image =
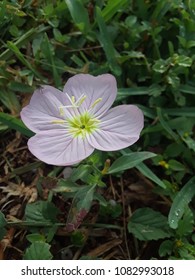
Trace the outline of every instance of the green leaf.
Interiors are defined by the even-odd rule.
[[[117,12],[118,14],[119,9],[125,9],[126,6],[129,2],[129,0],[109,0],[105,7],[102,11],[102,16],[105,22],[106,22],[113,18],[113,17]]]
[[[168,225],[167,218],[160,213],[149,208],[140,208],[135,211],[131,217],[129,222],[128,225],[128,231],[134,235],[134,236],[140,240],[157,240],[163,238],[170,237],[171,233]]]
[[[163,109],[163,112],[171,116],[178,116],[191,117],[195,117],[195,107],[183,107],[181,108],[173,108]]]
[[[44,235],[37,233],[34,233],[26,235],[26,239],[30,242],[32,243],[37,242],[45,242],[45,238]]]
[[[35,241],[37,242],[32,243],[29,248],[28,247],[24,255],[23,259],[26,260],[51,260],[53,256],[52,255],[50,252],[50,245],[44,242],[39,241]]]
[[[171,240],[166,240],[162,242],[159,248],[159,253],[160,257],[163,257],[167,255],[171,255],[174,247],[174,242]]]
[[[176,141],[178,140],[178,136],[177,135],[171,128],[168,124],[167,121],[165,121],[161,108],[157,108],[157,114],[160,122],[162,126],[172,138]]]
[[[183,93],[195,95],[195,87],[187,84],[183,85],[180,85],[179,90],[181,90],[179,91]]]
[[[172,159],[168,161],[169,168],[175,171],[185,171],[186,169],[184,165],[176,160]]]
[[[42,46],[42,51],[45,56],[47,60],[49,65],[51,65],[51,68],[53,76],[54,81],[57,88],[60,86],[61,82],[61,80],[55,64],[54,58],[54,54],[53,52],[51,43],[49,41],[47,34],[45,34],[44,39]]]
[[[34,89],[33,87],[23,83],[14,81],[11,81],[8,85],[8,87],[10,90],[17,91],[21,93],[32,93]]]
[[[85,237],[84,233],[78,230],[76,231],[74,231],[71,235],[71,241],[74,246],[81,247],[83,246],[86,238]]]
[[[176,61],[179,66],[186,67],[190,67],[192,63],[192,58],[188,57],[184,55],[179,55],[181,56],[178,56]]]
[[[38,222],[42,222],[43,224],[48,223],[49,225],[53,225],[53,222],[57,222],[56,217],[59,211],[54,205],[53,203],[46,201],[37,201],[37,202],[29,204],[27,204],[25,211],[25,220],[29,222],[34,222],[36,226],[37,221]]]
[[[159,59],[161,60],[156,61],[154,65],[153,66],[153,70],[158,73],[163,73],[167,71],[169,67],[169,65],[166,60],[165,60]]]
[[[126,154],[120,157],[114,161],[114,162],[109,169],[108,174],[116,173],[117,172],[122,171],[135,167],[141,162],[152,157],[156,156],[156,154],[149,152],[136,152],[134,153]]]
[[[3,213],[0,211],[0,228],[2,228],[7,225],[7,222]]]
[[[150,169],[143,163],[139,163],[136,167],[144,176],[148,178],[155,183],[164,189],[166,189],[166,186],[162,180],[153,173],[151,169]]]
[[[20,104],[16,95],[13,91],[6,91],[1,89],[0,92],[0,101],[10,110],[13,115],[14,113],[14,115],[19,113],[21,109],[21,108]]]
[[[6,234],[7,231],[6,230],[4,227],[7,225],[7,222],[3,213],[0,211],[0,240],[2,240]]]
[[[102,13],[98,6],[97,8],[96,6],[96,18],[100,32],[98,39],[100,42],[104,50],[109,64],[112,71],[118,76],[121,74],[121,69],[118,64],[116,58],[116,51],[112,42],[109,34],[107,30],[107,27],[102,16]]]
[[[95,185],[91,186],[81,187],[81,188],[76,194],[74,198],[75,203],[76,201],[76,206],[77,210],[80,210],[85,209],[87,212],[90,208],[94,197],[94,193],[96,186],[97,185]]]
[[[195,194],[195,176],[189,180],[177,194],[174,200],[170,210],[168,218],[169,224],[171,228],[175,229],[178,227],[178,223],[181,218],[182,217],[187,206],[194,196]]]
[[[81,189],[80,188],[79,185],[78,185],[75,183],[69,180],[61,179],[60,179],[57,184],[57,187],[53,189],[53,192],[59,193],[57,192],[71,193],[76,192]]]
[[[30,137],[34,135],[34,133],[27,128],[23,123],[21,120],[17,119],[17,118],[5,113],[1,112],[0,113],[0,122],[1,122],[6,125],[10,128],[20,132],[24,135]]]
[[[183,236],[191,234],[193,231],[194,223],[194,219],[193,214],[190,208],[188,207],[186,207],[184,214],[181,220],[179,220],[178,224],[177,233],[180,237],[184,237]]]
[[[44,78],[31,64],[24,56],[17,46],[13,42],[9,41],[7,43],[7,47],[11,50],[22,63],[34,73],[34,75],[42,80],[44,80]]]
[[[86,33],[91,29],[90,26],[89,17],[86,9],[84,6],[83,2],[79,0],[65,0],[66,3],[71,15],[74,22],[82,32]]]

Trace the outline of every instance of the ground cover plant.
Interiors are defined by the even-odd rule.
[[[104,0],[8,1],[2,0],[0,4],[0,175],[0,259],[129,259],[195,259],[195,227],[194,223],[195,207],[195,183],[194,170],[195,142],[194,138],[195,108],[195,2],[186,0],[147,0]],[[78,161],[65,164],[48,162],[51,158],[50,152],[56,152],[54,145],[50,147],[42,145],[38,154],[26,143],[32,143],[37,128],[30,127],[21,114],[26,110],[35,90],[43,88],[44,84],[62,91],[68,81],[80,74],[96,76],[106,74],[117,81],[117,94],[112,108],[134,108],[144,114],[144,128],[138,124],[137,140],[116,149],[111,148],[114,143],[120,145],[114,138],[109,138],[110,148],[99,149],[99,144],[92,140],[95,149]],[[81,115],[70,124],[75,137],[92,133],[100,123],[93,120],[89,124],[89,117]],[[68,95],[70,111],[86,105],[87,93],[81,92],[80,98]],[[102,96],[97,96],[90,109],[101,108]],[[127,114],[124,120],[126,127],[131,127],[131,117]],[[52,125],[63,125],[64,120],[54,119]],[[48,150],[47,159],[39,155],[44,149]],[[33,117],[33,112],[28,112],[27,117]],[[64,108],[58,107],[61,113]],[[68,154],[69,162],[72,157]]]

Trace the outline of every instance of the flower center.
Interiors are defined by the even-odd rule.
[[[89,134],[96,130],[99,126],[99,120],[93,117],[87,112],[84,113],[76,116],[72,118],[67,120],[67,121],[69,125],[69,131],[73,136],[74,137],[80,137],[85,138],[87,134]]]
[[[50,123],[62,125],[73,137],[80,137],[85,138],[87,134],[89,134],[98,129],[100,121],[91,114],[90,112],[98,103],[102,101],[102,98],[97,98],[91,105],[88,110],[81,114],[75,113],[75,116],[64,120],[63,119],[59,120],[54,120]],[[67,96],[70,102],[70,105],[60,106],[59,108],[59,112],[60,116],[64,116],[64,109],[68,108],[66,109],[72,108],[75,110],[80,107],[87,97],[87,96],[83,94],[76,101],[75,96],[71,96],[71,97],[66,93]]]

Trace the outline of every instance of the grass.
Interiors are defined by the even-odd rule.
[[[194,241],[195,183],[194,170],[195,142],[194,138],[195,108],[195,5],[191,1],[173,0],[143,1],[82,0],[30,1],[10,1],[2,0],[0,6],[0,160],[0,259],[165,259],[195,259]],[[46,84],[62,89],[68,78],[78,73],[89,73],[93,75],[111,73],[116,77],[118,85],[118,94],[114,105],[121,104],[137,104],[145,115],[145,126],[139,141],[131,147],[120,151],[105,153],[98,151],[78,165],[64,168],[47,165],[37,160],[27,149],[27,140],[34,134],[20,121],[20,111],[29,101],[32,93],[39,85]]]

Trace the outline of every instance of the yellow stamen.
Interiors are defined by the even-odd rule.
[[[60,115],[63,116],[64,115],[64,111],[62,107],[59,107]]]
[[[77,104],[79,106],[83,103],[87,96],[86,95],[82,97]]]
[[[103,98],[99,98],[96,100],[95,101],[91,106],[91,108],[94,108],[96,104],[97,105],[102,99]]]
[[[52,121],[51,122],[51,123],[56,124],[64,124],[66,122],[63,120],[54,120]]]
[[[72,105],[73,104],[75,104],[75,96],[71,96]]]

